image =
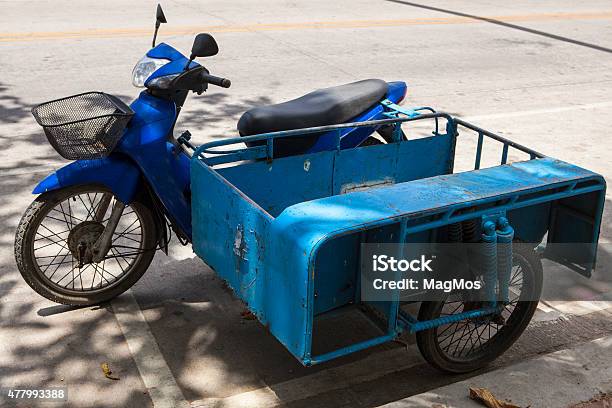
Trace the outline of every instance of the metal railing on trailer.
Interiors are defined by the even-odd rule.
[[[310,136],[317,137],[324,133],[337,132],[336,149],[341,151],[341,132],[347,129],[369,127],[374,131],[383,126],[393,126],[399,129],[402,124],[433,119],[435,123],[434,135],[440,135],[438,119],[446,119],[446,134],[458,136],[458,129],[462,127],[477,133],[477,142],[474,169],[479,169],[481,165],[483,142],[485,137],[503,144],[500,163],[502,165],[507,163],[509,149],[513,148],[529,155],[530,159],[541,158],[546,156],[534,150],[470,123],[452,116],[444,112],[437,112],[428,107],[405,110],[398,107],[386,105],[389,110],[385,113],[390,119],[384,119],[305,128],[266,133],[250,136],[218,140],[205,143],[197,148],[189,144],[187,145],[194,150],[194,155],[210,166],[246,160],[274,160],[274,139]],[[220,147],[253,142],[266,142],[262,144],[228,150],[221,150]],[[395,132],[395,142],[401,142],[400,132]],[[421,113],[420,110],[427,110],[431,113]]]

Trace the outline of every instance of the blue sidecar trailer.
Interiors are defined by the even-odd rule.
[[[158,4],[152,47],[132,70],[133,85],[146,88],[130,106],[103,92],[89,92],[36,105],[32,111],[52,146],[71,163],[44,178],[33,191],[39,195],[25,212],[16,231],[14,259],[25,281],[43,297],[68,305],[91,305],[110,300],[127,290],[145,273],[157,249],[167,249],[170,228],[222,277],[260,322],[304,365],[313,365],[396,339],[403,333],[415,333],[422,355],[433,365],[449,372],[464,372],[480,368],[505,351],[520,336],[534,314],[542,288],[542,255],[588,276],[595,265],[606,187],[600,175],[542,154],[459,119],[427,107],[408,109],[398,106],[405,96],[405,83],[367,80],[311,93],[290,102],[248,110],[238,124],[242,137],[219,140],[194,147],[185,133],[175,140],[173,129],[189,92],[200,94],[210,85],[228,88],[232,82],[212,74],[194,58],[215,56],[219,48],[211,34],[197,34],[189,59],[167,43],[155,44],[158,27],[167,20]],[[478,299],[461,289],[437,298],[406,298],[398,288],[391,288],[386,299],[370,298],[362,260],[369,249],[392,245],[401,256],[409,244],[443,245],[474,244],[478,249],[461,250],[449,277],[469,275],[482,285]],[[321,325],[331,316],[342,321],[344,315],[358,311],[377,331],[351,336],[352,328],[333,331],[347,333],[350,340],[333,348],[320,347]],[[455,153],[458,148],[473,147],[473,170],[456,172],[465,155]],[[432,125],[433,133],[416,139],[412,132],[420,124]],[[487,146],[495,146],[495,166],[486,166]],[[371,135],[377,133],[386,143]]]
[[[601,175],[550,157],[432,108],[405,109],[387,100],[381,103],[387,119],[285,131],[210,142],[196,148],[191,159],[193,249],[233,290],[263,325],[306,367],[397,339],[402,333],[417,333],[418,345],[426,359],[436,367],[455,373],[479,368],[499,355],[519,337],[534,313],[542,282],[541,255],[588,276],[594,267],[605,194],[605,182]],[[482,278],[488,291],[486,302],[465,302],[447,312],[450,301],[422,301],[418,317],[408,313],[398,295],[385,303],[361,299],[360,254],[364,243],[466,242],[470,227],[472,236],[485,247],[480,260]],[[320,319],[362,305],[379,329],[379,334],[332,350],[313,351]],[[275,157],[275,141],[280,138],[315,137],[331,132],[337,135],[335,149],[287,157]],[[343,134],[357,130],[370,132],[384,128],[391,132],[394,142],[342,149]],[[531,298],[515,298],[514,309],[509,309],[508,289],[513,283],[512,271],[523,265],[523,281],[531,280]],[[470,137],[475,147],[472,171],[454,173],[455,150],[458,143],[469,143]],[[423,121],[436,123],[431,136],[413,139],[406,137],[401,127]],[[484,142],[498,144],[499,165],[481,169]],[[548,243],[582,243],[559,252],[552,244],[540,255],[533,248],[544,240]],[[508,163],[509,154],[522,155],[525,159]],[[460,340],[470,330],[481,338]],[[518,249],[517,242],[529,243],[527,251]],[[488,339],[481,334],[488,329]]]

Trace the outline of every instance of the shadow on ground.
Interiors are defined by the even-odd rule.
[[[7,125],[14,125],[7,129],[19,129],[16,134],[9,130],[0,133],[0,145],[5,152],[15,154],[10,161],[11,165],[0,165],[0,171],[5,172],[16,171],[38,166],[60,165],[65,162],[50,146],[42,128],[38,125],[30,112],[33,106],[12,93],[9,85],[0,82],[0,126]],[[236,124],[241,114],[252,107],[273,103],[268,96],[239,99],[237,94],[218,92],[211,92],[200,95],[192,94],[187,100],[177,122],[175,136],[181,131],[187,129],[192,130],[195,143],[201,143],[210,138],[216,139],[220,138],[239,137]],[[116,94],[123,102],[130,103],[138,94],[132,95]],[[22,157],[15,161],[15,155]],[[68,95],[58,95],[59,99]]]

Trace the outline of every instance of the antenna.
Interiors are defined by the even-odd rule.
[[[155,29],[153,38],[152,43],[152,47],[155,47],[156,43],[157,34],[160,26],[163,23],[167,23],[167,21],[163,12],[161,5],[158,3],[156,11],[156,18]]]

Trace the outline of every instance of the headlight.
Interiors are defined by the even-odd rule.
[[[179,76],[181,74],[170,74],[172,75],[167,75],[155,78],[156,79],[151,80],[147,86],[147,87],[151,88],[164,89],[168,89],[171,82],[173,80]]]
[[[160,59],[150,58],[145,55],[135,66],[132,72],[132,82],[135,87],[144,87],[144,84],[148,77],[152,74],[158,69],[166,64],[171,61],[167,59]]]

